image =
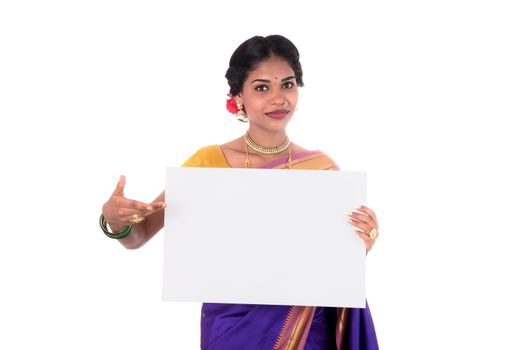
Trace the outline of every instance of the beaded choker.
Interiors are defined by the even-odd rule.
[[[253,141],[249,134],[247,132],[244,137],[244,139],[247,145],[250,148],[254,151],[265,155],[273,155],[281,153],[288,149],[290,142],[289,137],[288,139],[287,135],[285,141],[281,144],[275,147],[266,147],[259,145]]]
[[[292,157],[290,143],[289,139],[287,136],[284,142],[280,146],[270,148],[259,145],[254,142],[251,138],[247,132],[244,137],[245,143],[245,150],[246,154],[245,167],[247,168],[251,168],[251,163],[249,157],[248,146],[256,152],[267,155],[273,155],[281,153],[287,149],[288,151],[288,169],[291,169],[292,165]]]

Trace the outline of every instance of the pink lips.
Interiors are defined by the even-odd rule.
[[[285,118],[288,114],[289,112],[286,110],[276,110],[265,114],[268,116],[268,117],[276,119],[280,119]]]

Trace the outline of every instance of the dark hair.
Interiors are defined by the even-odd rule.
[[[280,57],[287,61],[291,68],[293,69],[298,86],[304,86],[302,78],[303,73],[299,58],[299,52],[295,45],[288,39],[280,35],[271,35],[265,37],[259,36],[255,36],[242,43],[233,53],[230,60],[228,69],[225,76],[230,87],[230,93],[234,96],[241,92],[243,84],[246,79],[248,74],[262,61],[272,56]]]

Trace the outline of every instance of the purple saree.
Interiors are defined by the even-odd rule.
[[[206,350],[264,349],[273,350],[378,350],[378,344],[370,311],[366,303],[366,308],[342,308],[233,304],[204,303],[202,307],[201,322],[201,349]],[[295,155],[290,163],[287,156],[267,164],[262,168],[273,169],[285,169],[289,167],[297,169],[338,170],[336,164],[320,151],[307,151]],[[195,154],[190,161],[186,162],[186,166],[229,167],[219,146],[210,146]],[[209,161],[209,159],[220,159],[220,161]]]

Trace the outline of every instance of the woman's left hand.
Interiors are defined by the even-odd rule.
[[[373,246],[378,235],[378,230],[379,228],[378,221],[374,212],[374,211],[362,205],[354,211],[350,212],[347,216],[347,221],[351,224],[356,228],[355,232],[362,238],[365,244],[366,248],[366,252],[369,252]]]

